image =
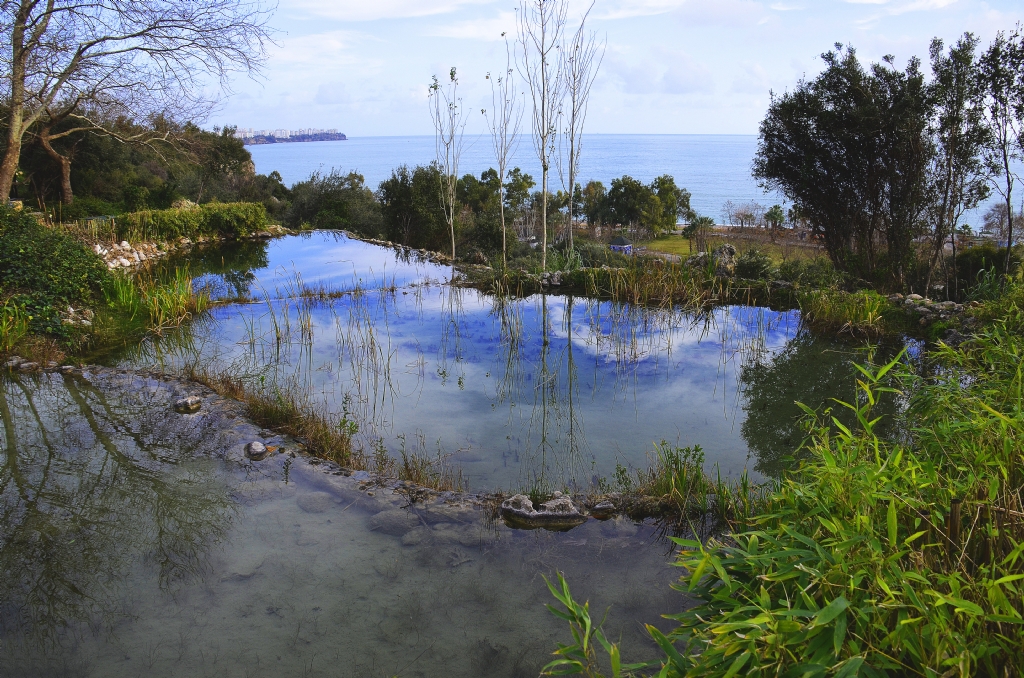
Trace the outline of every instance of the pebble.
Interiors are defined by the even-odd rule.
[[[33,371],[39,368],[39,364],[35,362],[22,362],[18,367],[19,370],[24,372]]]
[[[174,401],[173,410],[179,413],[193,413],[200,410],[202,403],[202,399],[196,396],[191,396]]]
[[[245,448],[245,456],[254,461],[261,461],[269,455],[270,451],[262,442],[254,441],[247,444]]]

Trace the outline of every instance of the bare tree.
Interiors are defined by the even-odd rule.
[[[1024,56],[1019,36],[1008,38],[1001,31],[980,60],[981,77],[986,91],[985,102],[990,139],[985,159],[991,174],[992,185],[1002,198],[1005,205],[1007,251],[1005,265],[1008,274],[1013,240],[1013,190],[1018,178],[1012,166],[1021,159],[1021,149],[1024,133],[1021,117],[1024,112],[1024,102],[1020,91]]]
[[[507,232],[505,218],[505,205],[504,190],[509,162],[517,145],[523,110],[522,103],[517,100],[510,50],[506,37],[506,63],[504,73],[496,78],[492,78],[489,72],[487,78],[491,83],[492,107],[489,117],[486,110],[483,110],[491,136],[499,178],[499,199],[502,236],[502,263],[507,265]]]
[[[466,122],[461,99],[458,95],[458,81],[455,67],[451,67],[449,74],[449,82],[443,87],[435,75],[429,88],[429,108],[435,129],[435,154],[440,176],[440,196],[442,206],[449,229],[451,238],[453,273],[456,250],[455,235],[455,220],[459,208],[456,196],[459,166],[463,147],[463,134]]]
[[[0,201],[8,200],[26,132],[60,102],[86,102],[98,91],[115,91],[124,99],[128,94],[150,102],[161,101],[170,107],[209,100],[206,93],[211,76],[224,91],[231,72],[258,73],[270,35],[266,25],[271,9],[260,0],[5,0],[0,0],[0,39],[5,44],[0,61],[9,107],[7,146],[0,165]]]
[[[558,118],[561,106],[563,80],[561,76],[562,61],[560,54],[568,6],[566,0],[524,0],[519,8],[517,19],[519,49],[519,71],[528,87],[532,103],[532,127],[535,150],[542,167],[542,204],[541,215],[542,237],[542,269],[546,269],[547,238],[548,182],[551,160],[555,152],[555,142]]]
[[[580,25],[563,49],[564,86],[567,108],[563,111],[564,125],[561,138],[561,149],[563,153],[559,155],[559,172],[563,187],[568,197],[568,226],[570,251],[574,246],[574,208],[576,200],[575,190],[582,147],[582,134],[587,114],[590,91],[604,56],[605,43],[598,40],[596,32],[586,30],[586,21],[593,6],[593,1],[581,18]]]
[[[737,212],[737,207],[731,200],[727,200],[723,205],[721,214],[723,218],[725,225],[730,226],[734,225]]]

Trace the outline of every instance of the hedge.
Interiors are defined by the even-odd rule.
[[[268,223],[266,208],[262,203],[210,203],[204,205],[158,210],[147,210],[125,214],[118,219],[118,237],[134,240],[143,239],[168,239],[182,237],[194,238],[200,236],[246,237],[266,227]]]

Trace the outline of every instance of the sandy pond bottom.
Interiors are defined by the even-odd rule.
[[[487,520],[484,510],[458,502],[411,506],[403,496],[379,489],[370,497],[357,482],[291,453],[296,446],[242,420],[236,405],[195,386],[107,370],[75,375],[45,374],[0,378],[3,437],[0,455],[0,675],[9,676],[536,676],[558,641],[569,640],[568,629],[543,607],[552,600],[541,577],[564,571],[578,599],[588,599],[598,619],[609,609],[606,632],[621,641],[630,660],[657,656],[641,624],[670,625],[658,615],[679,610],[686,600],[668,586],[680,573],[670,566],[671,546],[652,527],[619,520],[590,522],[569,532],[517,531]],[[179,416],[169,409],[174,398],[195,393],[205,397],[200,414]],[[253,439],[280,447],[268,460],[247,462],[241,447]]]

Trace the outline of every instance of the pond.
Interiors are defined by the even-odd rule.
[[[740,306],[720,307],[704,314],[639,307],[556,294],[504,299],[448,283],[453,271],[412,253],[365,243],[339,233],[319,232],[261,243],[248,242],[207,249],[188,258],[192,272],[219,297],[248,300],[220,306],[183,332],[155,339],[107,360],[120,366],[171,369],[192,363],[266,384],[287,385],[315,395],[319,404],[358,423],[357,444],[368,450],[381,443],[396,455],[403,447],[450,455],[474,490],[589,488],[619,466],[644,468],[655,443],[702,447],[710,468],[734,479],[745,471],[756,479],[777,473],[783,448],[799,442],[797,398],[816,408],[834,394],[852,392],[855,351],[846,345],[813,339],[800,329],[799,312]]]
[[[511,530],[482,508],[462,501],[417,506],[390,490],[369,491],[331,466],[303,456],[296,443],[244,421],[240,406],[187,383],[147,376],[192,364],[229,373],[266,388],[296,388],[354,425],[357,445],[447,455],[475,491],[606,487],[617,466],[644,468],[656,441],[704,448],[707,470],[735,479],[746,470],[756,480],[778,474],[801,439],[797,399],[815,408],[854,390],[852,360],[865,357],[851,346],[813,337],[801,328],[799,312],[734,306],[697,314],[556,294],[501,299],[451,282],[454,272],[419,253],[373,245],[330,231],[261,242],[240,242],[198,249],[165,265],[188,268],[223,304],[177,331],[102,355],[103,366],[72,374],[21,374],[0,376],[0,567],[0,676],[276,676],[534,676],[569,630],[543,607],[552,600],[543,579],[564,571],[578,599],[588,600],[631,662],[658,656],[641,624],[672,625],[661,617],[690,603],[668,587],[680,574],[672,565],[673,545],[654,524],[592,520],[566,533]],[[170,403],[193,389],[206,394],[199,415],[171,413]],[[267,461],[250,463],[239,450],[254,439],[278,448]]]

